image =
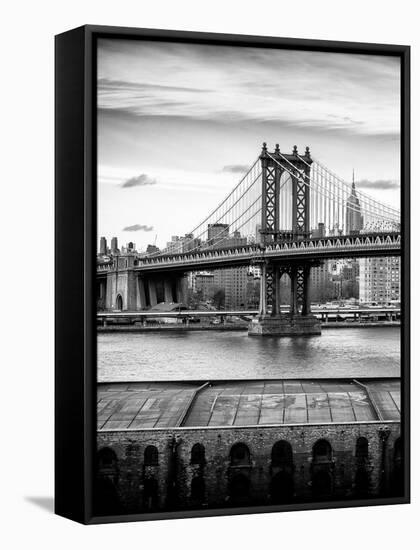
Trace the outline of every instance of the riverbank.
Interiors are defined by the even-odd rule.
[[[184,325],[178,324],[161,324],[159,325],[117,325],[97,326],[97,333],[123,333],[127,332],[132,333],[157,332],[182,332],[205,331],[220,331],[224,332],[239,331],[248,331],[248,325],[223,324],[199,326],[195,324]],[[369,328],[396,327],[401,327],[400,321],[385,321],[381,322],[335,322],[321,323],[322,329]]]

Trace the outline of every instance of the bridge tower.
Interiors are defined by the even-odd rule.
[[[303,156],[299,156],[296,145],[291,154],[281,153],[277,143],[273,153],[268,152],[266,143],[264,143],[260,157],[262,178],[261,244],[263,248],[285,241],[292,243],[310,237],[310,168],[312,161],[308,146]],[[261,262],[260,313],[258,318],[250,324],[249,334],[258,335],[280,335],[321,334],[320,323],[311,313],[310,304],[310,277],[311,261],[282,262],[264,258]],[[287,199],[291,202],[291,228],[281,229],[280,217],[281,207],[280,183],[283,174],[290,176],[291,182],[291,192]],[[286,273],[290,279],[290,309],[288,314],[282,314],[280,308],[280,279]]]

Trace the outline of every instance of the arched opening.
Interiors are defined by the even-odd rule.
[[[330,443],[324,439],[319,439],[314,445],[312,451],[313,460],[312,461],[312,488],[313,496],[319,500],[329,498],[332,494],[333,490],[332,461],[332,448]]]
[[[157,509],[158,505],[158,481],[154,478],[147,478],[144,482],[144,494],[143,492],[144,507],[149,510]]]
[[[237,443],[232,446],[230,453],[231,466],[250,466],[250,452],[248,447],[243,443]]]
[[[123,299],[121,295],[122,294],[118,294],[116,300],[116,309],[122,311],[123,309]]]
[[[116,514],[122,511],[119,499],[117,487],[118,481],[118,460],[116,454],[112,449],[106,447],[99,450],[97,454],[97,472],[94,491],[94,504],[95,514],[99,515]]]
[[[312,480],[312,490],[313,494],[317,499],[321,499],[330,497],[332,493],[333,486],[332,485],[332,477],[330,472],[326,469],[320,469],[313,473]]]
[[[205,480],[201,477],[194,477],[191,483],[191,499],[194,504],[202,504],[205,499]]]
[[[116,470],[118,462],[116,454],[113,450],[108,447],[106,447],[99,450],[97,454],[97,463],[98,471],[101,472],[113,470]]]
[[[313,447],[313,462],[318,463],[324,463],[331,462],[332,458],[332,448],[329,442],[325,439],[321,439],[316,442]]]
[[[158,461],[159,457],[158,450],[155,446],[151,445],[147,446],[144,452],[144,465],[147,466],[154,466],[158,465]]]
[[[369,474],[365,468],[358,468],[356,472],[354,486],[354,491],[356,496],[363,497],[367,497],[369,494],[369,489],[370,481]]]
[[[391,481],[391,488],[393,495],[398,496],[403,494],[404,490],[403,463],[403,454],[402,441],[400,437],[396,439],[394,444],[393,455],[393,459]]]
[[[356,458],[359,460],[365,460],[368,458],[369,450],[369,445],[368,440],[364,437],[359,437],[356,442]]]
[[[191,450],[191,464],[202,465],[205,463],[205,449],[203,445],[199,443],[195,443],[197,444],[194,444]]]
[[[275,443],[272,448],[271,457],[272,466],[291,466],[293,463],[293,453],[291,445],[286,441],[282,440]]]
[[[243,474],[235,474],[231,479],[229,485],[229,494],[231,498],[231,502],[236,505],[243,504],[247,502],[249,498],[250,488],[250,482],[248,477]]]
[[[292,474],[289,472],[281,471],[274,475],[271,481],[270,487],[270,491],[271,501],[276,504],[287,503],[292,501],[294,493],[294,483]]]

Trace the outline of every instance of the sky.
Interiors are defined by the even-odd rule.
[[[283,152],[291,152],[295,144],[302,153],[308,145],[313,156],[346,181],[351,181],[354,167],[357,188],[394,207],[399,207],[400,167],[400,61],[394,57],[270,49],[109,39],[100,39],[98,45],[98,236],[117,237],[120,246],[132,240],[140,251],[150,243],[163,247],[172,235],[183,235],[198,224],[231,190],[259,155],[263,141],[271,151],[278,142]]]

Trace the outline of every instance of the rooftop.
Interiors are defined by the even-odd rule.
[[[155,428],[188,427],[207,427],[292,424],[313,424],[380,421],[400,421],[400,379],[339,380],[306,380],[289,380],[194,382],[179,382],[99,383],[98,388],[98,430],[135,430]]]

